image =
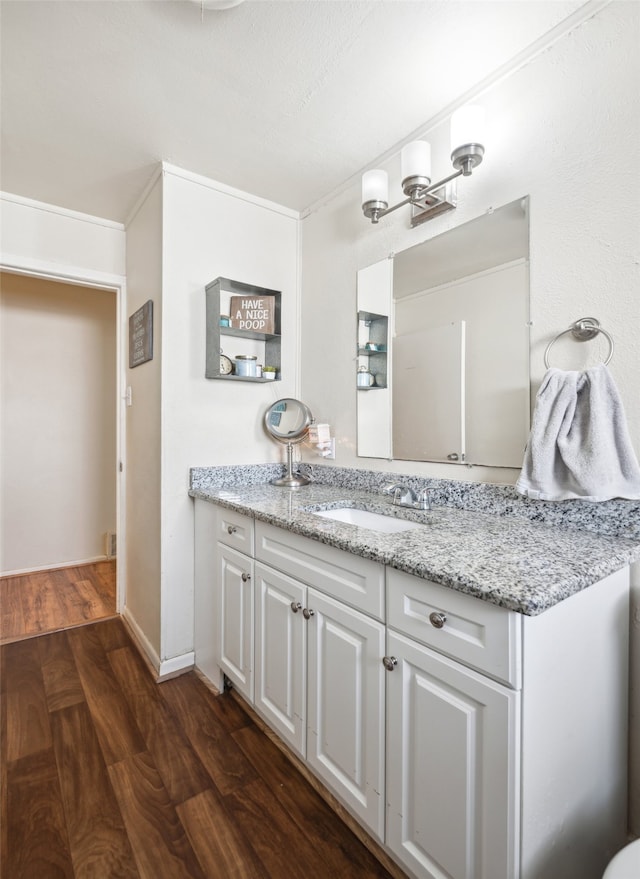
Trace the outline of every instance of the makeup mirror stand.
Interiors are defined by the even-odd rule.
[[[281,477],[271,480],[271,483],[274,485],[292,488],[296,488],[310,483],[310,479],[300,474],[294,474],[292,469],[293,455],[293,442],[287,442],[287,469],[285,474]]]
[[[271,480],[271,484],[282,487],[295,488],[309,484],[311,480],[305,476],[293,472],[293,445],[302,441],[307,434],[313,417],[308,407],[303,403],[293,398],[284,398],[272,404],[265,413],[264,423],[267,433],[276,441],[287,446],[287,469],[283,476]]]

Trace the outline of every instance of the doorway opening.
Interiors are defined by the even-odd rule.
[[[3,271],[0,275],[0,598],[2,605],[0,640],[14,640],[81,624],[115,614],[123,602],[115,552],[116,536],[122,526],[120,471],[121,449],[120,334],[121,289],[73,280]]]

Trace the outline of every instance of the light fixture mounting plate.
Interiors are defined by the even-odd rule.
[[[457,204],[457,193],[456,180],[447,183],[441,187],[429,193],[418,203],[412,203],[411,227],[417,226],[443,213],[456,208]]]

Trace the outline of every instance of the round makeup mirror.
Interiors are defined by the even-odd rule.
[[[274,440],[287,445],[287,470],[284,476],[271,480],[272,484],[285,487],[296,488],[311,482],[308,478],[299,474],[294,474],[292,470],[292,463],[293,445],[300,442],[304,439],[313,420],[312,413],[304,403],[293,398],[283,398],[273,403],[267,410],[264,417],[265,429]]]

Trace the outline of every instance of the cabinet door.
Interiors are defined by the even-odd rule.
[[[255,568],[256,632],[255,655],[255,706],[272,728],[297,751],[304,757],[306,734],[306,647],[307,627],[302,612],[306,597],[306,587],[291,578],[258,563]]]
[[[307,601],[308,623],[308,681],[307,760],[316,773],[378,839],[384,838],[384,670],[382,663],[385,630],[382,624],[309,588]]]
[[[254,618],[252,577],[253,571],[253,562],[249,557],[219,543],[217,549],[217,608],[219,656],[219,666],[238,689],[248,700],[253,701],[253,632]]]
[[[388,655],[397,658],[397,667],[387,674],[387,844],[399,860],[418,876],[430,879],[510,879],[516,875],[519,789],[518,778],[519,694],[425,647],[390,631],[387,644]]]

